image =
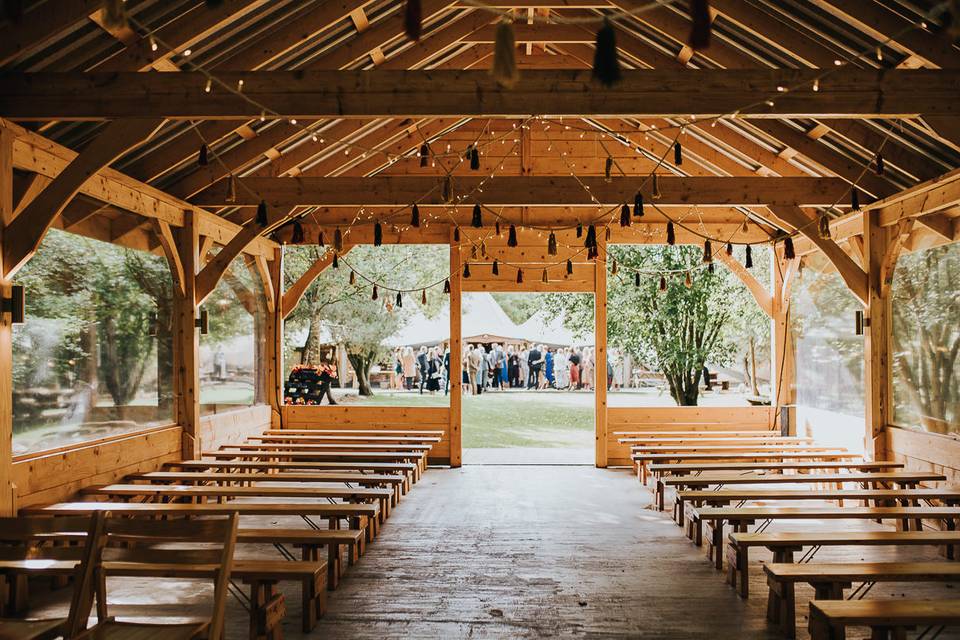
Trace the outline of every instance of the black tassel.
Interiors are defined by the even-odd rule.
[[[672,246],[676,243],[674,225],[672,221],[668,221],[666,228],[666,240],[667,244]]]
[[[464,263],[464,266],[462,274],[463,278],[470,278],[470,274],[469,263]]]
[[[257,208],[256,216],[255,220],[258,225],[262,228],[266,227],[268,223],[267,206],[264,200],[261,200]]]
[[[711,20],[709,4],[708,0],[690,0],[690,6],[692,26],[688,43],[695,51],[704,49],[709,46],[711,33]]]
[[[630,226],[631,220],[630,212],[630,208],[628,205],[624,204],[621,209],[620,220],[620,227],[626,227]]]
[[[404,26],[406,35],[412,40],[419,41],[422,33],[422,8],[420,0],[406,0],[404,16]]]
[[[522,269],[518,269],[516,281],[517,284],[523,283],[523,273]]]
[[[611,240],[612,236],[612,231],[609,225],[605,228],[605,238],[608,242]]]
[[[733,252],[733,244],[728,242],[726,245],[725,252],[727,256],[732,256]]]
[[[588,226],[585,240],[584,245],[586,248],[591,249],[597,246],[597,241],[595,225],[592,224]]]
[[[343,247],[343,238],[341,230],[337,228],[334,233],[334,244],[333,242],[334,250],[338,253],[342,252]]]
[[[748,244],[745,248],[745,268],[750,269],[753,267],[752,251],[752,247]]]
[[[713,259],[712,252],[712,245],[710,240],[704,240],[704,247],[702,259],[703,263],[707,264],[711,263]]]
[[[420,228],[420,212],[417,204],[414,204],[412,208],[411,217],[411,226],[416,228]]]
[[[495,223],[495,233],[498,237],[501,235],[501,231],[500,222],[498,218]]]
[[[659,286],[659,291],[664,292],[667,290],[667,284],[665,276],[661,275],[660,277]]]
[[[580,239],[583,235],[583,226],[582,222],[578,222],[578,224],[576,228],[576,237]]]
[[[323,231],[320,231],[318,235],[318,245],[321,249],[325,247],[325,236]]]
[[[379,296],[378,295],[378,287],[375,283],[373,286],[372,293],[372,300],[377,300]]]
[[[859,211],[860,209],[859,195],[858,190],[855,185],[851,190],[851,207],[853,211]]]
[[[557,241],[555,234],[552,230],[548,239],[548,247],[547,249],[548,255],[557,255],[558,252]]]
[[[472,145],[469,151],[470,163],[470,168],[475,171],[480,169],[480,156],[478,148]]]
[[[494,79],[502,86],[509,88],[513,87],[519,78],[519,74],[517,70],[515,53],[516,49],[515,36],[512,22],[508,19],[504,19],[498,25],[495,38],[494,60],[490,72]]]
[[[202,144],[200,147],[198,157],[198,166],[206,166],[209,164],[208,153],[208,148],[206,144]]]
[[[356,278],[355,273],[352,269],[349,276],[349,283],[352,287],[356,282]]]
[[[293,230],[291,238],[291,243],[295,244],[299,244],[304,242],[304,230],[302,224],[298,219],[293,222]]]
[[[604,176],[606,182],[612,182],[612,170],[614,162],[612,157],[608,156],[605,161]]]
[[[471,225],[474,228],[480,228],[483,226],[482,219],[482,213],[481,208],[479,204],[475,204],[473,208],[472,218]]]
[[[880,176],[884,175],[885,166],[884,165],[884,160],[882,154],[877,153],[875,161],[875,171],[876,175]]]
[[[396,302],[395,306],[398,308],[402,308],[403,304],[402,303],[402,296],[401,292],[397,292],[396,298]]]
[[[572,260],[568,259],[566,263],[566,271],[567,275],[572,275],[573,273],[573,267]]]
[[[714,263],[711,262],[708,266],[707,268],[708,272],[709,273],[713,274],[715,271],[715,267]]]
[[[541,282],[544,283],[548,283],[549,281],[547,269],[543,269],[542,273]]]
[[[640,273],[635,271],[634,276],[634,283],[635,287],[639,287],[641,283]]]
[[[820,238],[825,239],[831,239],[830,221],[829,217],[825,214],[820,214],[818,221],[818,230]]]
[[[674,162],[676,166],[681,166],[683,161],[682,154],[682,145],[678,140],[674,145]]]
[[[332,261],[332,265],[331,265],[333,269],[339,269],[339,263],[338,254],[334,253],[333,259]]]
[[[492,265],[492,275],[497,276],[499,276],[499,267],[498,262],[495,258]]]
[[[451,293],[451,289],[449,279],[446,279],[444,283],[443,293],[445,294],[449,294]]]
[[[634,202],[633,215],[637,217],[641,217],[644,216],[644,201],[642,193],[638,191],[635,196]]]
[[[507,245],[510,247],[518,247],[517,233],[515,225],[511,224],[509,231]]]
[[[381,223],[379,221],[374,224],[374,246],[378,247],[382,245],[383,236],[383,232]]]
[[[459,227],[455,227],[454,230],[453,236],[454,242],[460,243],[460,234]]]
[[[617,83],[621,78],[621,70],[618,55],[615,31],[609,20],[605,19],[602,27],[596,33],[595,54],[593,68],[593,76],[604,85],[609,87]]]
[[[794,245],[793,241],[791,237],[787,237],[784,241],[784,245],[783,250],[784,259],[789,260],[795,259],[795,252]]]
[[[429,146],[425,143],[421,145],[419,154],[420,160],[419,164],[421,168],[427,167],[429,163]]]

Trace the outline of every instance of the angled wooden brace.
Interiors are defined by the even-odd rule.
[[[868,286],[867,273],[831,239],[825,239],[820,237],[816,220],[801,208],[796,206],[770,206],[771,212],[785,224],[797,230],[823,252],[826,257],[834,266],[849,289],[864,305],[868,305]]]
[[[5,232],[3,240],[4,262],[4,277],[10,278],[24,265],[35,252],[46,233],[57,217],[85,182],[125,152],[150,138],[164,122],[160,119],[124,119],[112,122],[85,148],[42,190],[33,199],[11,223]]]
[[[882,289],[881,293],[882,297],[888,297],[894,276],[896,265],[905,243],[914,226],[915,219],[909,218],[902,219],[890,232],[891,234],[890,240],[881,265],[881,285]]]
[[[288,318],[296,308],[306,291],[316,278],[327,268],[331,265],[335,254],[334,250],[328,250],[325,254],[318,258],[294,284],[284,292],[281,302],[281,314],[284,319]],[[344,256],[352,250],[352,245],[344,245],[343,250],[337,255]]]
[[[184,297],[186,290],[184,267],[177,246],[172,230],[167,222],[156,219],[153,219],[153,226],[157,237],[168,263],[175,288],[180,297]]]
[[[731,256],[727,255],[726,251],[721,250],[714,253],[714,256],[726,265],[741,281],[746,286],[753,296],[761,309],[768,317],[772,318],[774,314],[772,296],[760,282],[742,265],[736,259]]]
[[[276,294],[271,276],[270,271],[266,257],[258,254],[254,259],[256,271],[260,279],[262,284],[268,312],[273,313],[275,309]]]

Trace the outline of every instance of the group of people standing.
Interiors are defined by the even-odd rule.
[[[541,344],[493,345],[469,344],[464,350],[461,365],[461,385],[464,393],[481,395],[485,390],[522,389],[534,390],[547,389],[569,390],[593,389],[595,384],[594,352],[592,348],[563,347],[558,349]],[[447,345],[429,348],[421,346],[416,352],[411,346],[396,350],[393,357],[393,389],[417,390],[433,394],[442,389],[448,394],[450,382],[450,351]]]

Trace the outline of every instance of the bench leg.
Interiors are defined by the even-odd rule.
[[[327,573],[319,571],[313,578],[304,580],[302,587],[302,629],[305,634],[311,632],[316,625],[318,619],[325,615],[327,607],[327,592],[328,588]]]
[[[662,512],[664,509],[665,495],[665,486],[661,477],[656,480],[656,502],[658,510]]]
[[[768,585],[767,618],[770,623],[778,626],[785,638],[796,638],[795,592],[794,583],[775,580],[768,576]]]
[[[810,634],[811,640],[845,640],[845,630],[843,626],[835,627],[831,625],[829,621],[815,610],[811,608],[811,611],[808,624],[808,629]]]
[[[274,581],[262,581],[256,580],[250,582],[250,612],[249,635],[250,640],[282,640],[282,620],[286,613],[284,596],[278,592]]]
[[[327,589],[334,590],[338,587],[341,573],[340,550],[340,545],[334,544],[327,545],[328,567]]]
[[[736,589],[741,598],[747,598],[749,594],[749,578],[748,574],[749,560],[749,547],[730,544],[727,547],[727,559],[728,564],[727,573],[727,580],[728,584]]]

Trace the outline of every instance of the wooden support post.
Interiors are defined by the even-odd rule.
[[[196,277],[199,267],[199,235],[195,212],[187,209],[184,213],[184,226],[175,231],[177,249],[184,274],[184,294],[175,293],[175,328],[174,343],[177,408],[177,420],[183,429],[182,456],[186,459],[198,458],[201,450],[199,435],[199,402],[200,398],[199,379],[199,329],[196,325],[199,307],[196,302]]]
[[[13,426],[12,403],[12,326],[10,313],[0,313],[0,517],[15,515],[15,487],[12,482],[12,440]],[[8,129],[0,128],[0,245],[7,222],[13,217],[13,134]],[[0,294],[5,298],[11,295],[11,282],[3,278],[0,282]],[[0,264],[0,274],[7,272],[5,265]]]
[[[772,403],[779,418],[779,424],[774,426],[787,427],[783,435],[796,435],[796,391],[795,378],[796,374],[795,347],[790,320],[790,291],[794,273],[798,266],[798,259],[788,261],[783,258],[781,250],[771,251],[771,260],[773,291],[771,298],[771,333],[773,353],[771,360]]]
[[[879,211],[867,211],[863,216],[864,254],[868,279],[868,298],[865,313],[867,321],[864,333],[865,383],[865,453],[877,459],[885,459],[886,450],[884,429],[890,422],[892,407],[891,364],[889,356],[891,327],[888,288],[884,286],[884,264],[890,242],[890,232],[880,225]]]
[[[608,463],[607,404],[607,269],[606,256],[607,246],[602,228],[598,233],[599,255],[596,259],[594,267],[595,315],[595,355],[594,359],[595,369],[595,465],[600,468],[605,468]]]
[[[281,247],[275,250],[274,258],[270,263],[268,268],[270,280],[272,284],[275,298],[275,303],[266,315],[265,337],[266,341],[266,357],[265,362],[266,390],[272,411],[271,420],[271,426],[279,429],[281,422],[281,414],[283,403],[283,350],[284,316],[282,307],[283,291],[283,265],[284,249]]]
[[[450,328],[450,389],[449,393],[450,403],[450,429],[449,433],[450,443],[450,467],[460,467],[462,463],[462,386],[461,382],[462,362],[462,325],[461,321],[462,303],[461,260],[459,244],[451,241],[450,250],[450,283],[449,306]]]

